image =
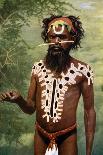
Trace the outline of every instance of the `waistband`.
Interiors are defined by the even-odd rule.
[[[49,133],[41,127],[38,123],[37,121],[36,124],[36,128],[39,132],[50,140],[49,147],[50,148],[52,148],[55,143],[56,147],[57,147],[56,141],[57,137],[65,134],[75,129],[76,127],[77,129],[77,124],[76,123],[73,125],[67,128],[53,133]]]

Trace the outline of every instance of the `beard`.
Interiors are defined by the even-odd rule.
[[[55,71],[57,73],[61,73],[62,71],[66,72],[69,65],[69,60],[70,58],[69,53],[70,49],[69,48],[67,49],[62,48],[62,46],[58,45],[52,45],[54,46],[49,46],[47,55],[46,56],[44,60],[44,62],[47,68],[51,70],[51,71]]]

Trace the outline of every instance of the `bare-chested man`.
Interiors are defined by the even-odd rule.
[[[81,61],[77,60],[70,56],[70,50],[80,48],[80,42],[84,35],[84,31],[82,25],[78,17],[72,16],[66,17],[56,16],[52,16],[43,20],[43,28],[42,37],[47,44],[48,42],[48,52],[44,59],[34,64],[32,71],[31,80],[27,100],[24,99],[19,92],[15,91],[6,92],[1,94],[0,98],[4,101],[14,102],[19,105],[20,108],[26,113],[31,114],[36,111],[36,131],[35,136],[34,155],[78,155],[77,140],[77,134],[76,113],[79,99],[82,93],[84,104],[84,121],[85,125],[86,145],[86,155],[91,155],[94,136],[96,120],[96,114],[94,108],[93,80],[93,73],[91,69],[88,65]]]

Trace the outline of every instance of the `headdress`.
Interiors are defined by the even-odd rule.
[[[64,30],[64,26],[65,28],[65,25],[70,33],[71,28],[75,33],[76,31],[70,19],[69,19],[65,17],[59,17],[61,18],[56,18],[49,23],[48,32],[49,32],[52,27],[53,29],[55,34],[61,34]],[[61,30],[60,31],[56,31],[56,28],[60,25],[61,26]]]

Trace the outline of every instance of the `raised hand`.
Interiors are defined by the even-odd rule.
[[[20,100],[21,96],[19,92],[14,90],[10,90],[12,91],[5,92],[0,94],[0,101],[3,102],[1,101],[6,101],[14,103],[18,102]]]

